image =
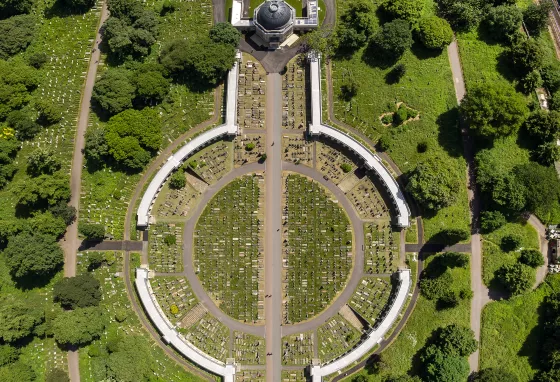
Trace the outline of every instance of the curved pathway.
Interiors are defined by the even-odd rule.
[[[101,40],[100,28],[108,17],[107,2],[105,1],[102,7],[92,52],[90,58],[88,71],[82,95],[78,120],[78,124],[75,138],[72,162],[70,182],[71,197],[69,205],[76,209],[76,219],[67,229],[63,239],[60,244],[64,252],[64,277],[72,277],[76,276],[76,256],[80,243],[78,239],[78,219],[81,190],[81,177],[83,165],[83,151],[85,143],[85,133],[87,129],[91,104],[91,97],[100,58],[99,44]],[[70,380],[73,382],[80,382],[79,363],[79,356],[77,350],[72,350],[68,352],[68,369]]]
[[[542,223],[535,215],[531,214],[527,221],[537,232],[539,240],[540,250],[543,255],[544,265],[539,267],[536,274],[536,281],[533,287],[534,290],[537,287],[543,282],[546,277],[548,270],[549,259],[548,254],[549,243],[546,237],[546,227]]]

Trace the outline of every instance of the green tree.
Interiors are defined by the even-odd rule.
[[[543,49],[540,43],[534,39],[525,39],[527,40],[522,40],[514,45],[509,49],[508,53],[516,71],[521,77],[525,76],[531,72],[540,70],[544,64],[544,57],[545,57]]]
[[[528,132],[534,137],[536,137],[539,143],[546,142],[550,142],[560,135],[560,112],[556,111],[552,111],[548,112],[540,109],[532,113],[531,113],[525,122],[524,125]]]
[[[17,167],[13,163],[14,160],[19,148],[19,144],[18,143],[13,136],[8,138],[2,138],[0,135],[0,189],[2,189],[13,177],[17,170]]]
[[[132,101],[135,96],[136,88],[132,82],[130,72],[124,69],[108,69],[97,81],[93,89],[92,98],[104,111],[112,115],[120,113],[124,110],[132,108]]]
[[[341,22],[354,29],[355,29],[358,34],[362,34],[368,39],[373,33],[373,16],[374,10],[372,5],[369,1],[363,0],[356,0],[351,2],[347,3],[347,8],[342,13],[340,18]]]
[[[59,238],[63,236],[66,230],[67,225],[63,218],[55,216],[52,212],[48,211],[44,212],[35,212],[32,218],[26,220],[25,227],[32,233],[39,233],[52,236],[56,238]]]
[[[523,17],[521,10],[514,5],[501,5],[496,7],[491,7],[488,11],[485,19],[485,23],[489,31],[493,37],[500,41],[511,42],[519,32]]]
[[[543,254],[539,250],[535,249],[523,249],[520,256],[519,261],[524,264],[533,268],[536,268],[544,265]]]
[[[347,163],[344,163],[340,166],[344,173],[347,173],[351,171],[352,170],[352,166],[351,165]]]
[[[209,38],[202,37],[189,40],[179,39],[173,41],[163,49],[160,58],[161,62],[166,69],[176,77],[183,78],[202,86],[215,85],[220,81],[233,66],[235,61],[235,48],[230,45],[220,43],[216,43]]]
[[[158,103],[162,101],[168,93],[170,85],[170,81],[159,72],[152,71],[142,73],[138,73],[134,81],[136,88],[136,99],[142,103],[147,105],[148,104]]]
[[[553,6],[553,2],[542,2],[539,4],[531,3],[523,12],[523,20],[525,24],[531,35],[538,36],[541,32],[547,28],[549,16]]]
[[[50,371],[46,376],[46,378],[45,382],[70,382],[70,380],[68,374],[63,370],[56,368]]]
[[[186,180],[185,176],[182,171],[177,171],[171,176],[169,184],[170,188],[178,190],[184,188],[186,185]]]
[[[397,111],[394,113],[393,118],[393,124],[398,126],[403,124],[403,123],[407,121],[408,117],[407,107],[403,104],[401,104]]]
[[[370,47],[373,52],[377,51],[379,55],[388,57],[391,60],[395,60],[401,57],[404,52],[411,47],[413,42],[410,24],[406,21],[397,19],[391,22],[384,24],[379,32],[373,36]]]
[[[44,322],[44,312],[39,308],[28,303],[24,300],[13,297],[8,297],[3,299],[0,305],[0,338],[7,343],[13,343],[17,341],[30,336],[36,327]]]
[[[529,94],[534,91],[538,88],[542,86],[543,82],[542,78],[538,70],[533,70],[535,71],[530,72],[520,79],[520,83],[525,94]]]
[[[76,211],[75,207],[68,205],[65,200],[60,202],[54,205],[49,207],[49,210],[55,217],[60,218],[64,221],[67,226],[71,224],[75,219],[76,215]]]
[[[461,176],[451,162],[447,161],[440,157],[432,157],[418,164],[416,168],[409,177],[409,182],[406,189],[415,199],[420,205],[429,210],[437,210],[453,204],[457,201],[457,197],[461,184]]]
[[[429,49],[443,49],[451,43],[453,39],[453,32],[449,23],[445,20],[436,16],[431,16],[421,19],[419,22],[418,29],[418,33],[420,40],[423,44],[423,45]]]
[[[63,3],[67,6],[74,10],[81,11],[85,11],[92,7],[95,3],[95,0],[63,0]]]
[[[39,113],[38,121],[45,126],[49,126],[58,123],[62,119],[63,111],[62,107],[57,103],[44,99],[37,99],[35,102],[35,107]]]
[[[41,175],[35,178],[33,182],[29,182],[23,181],[15,186],[15,194],[17,197],[17,208],[40,209],[56,206],[59,202],[67,202],[70,198],[70,192],[68,175],[60,171],[50,175]]]
[[[103,224],[87,223],[79,223],[79,230],[80,234],[84,236],[86,240],[95,241],[102,241],[105,237],[105,227]]]
[[[37,87],[39,81],[36,69],[28,66],[20,59],[16,57],[9,62],[0,60],[0,120],[5,119],[11,111],[20,109],[31,100],[31,91]]]
[[[60,303],[63,307],[73,309],[99,305],[101,298],[100,284],[98,280],[88,273],[74,277],[66,277],[56,283],[55,284],[53,290],[53,300]]]
[[[482,15],[482,6],[481,1],[473,0],[460,1],[454,0],[439,0],[438,3],[441,13],[450,23],[456,30],[468,31],[477,26]]]
[[[5,261],[12,276],[16,278],[50,276],[63,265],[64,258],[63,253],[57,242],[55,237],[38,233],[33,234],[26,232],[22,232],[9,239],[8,244],[4,252]]]
[[[0,367],[0,380],[4,382],[32,382],[36,380],[36,375],[32,368],[28,365],[20,361],[18,361],[8,366]]]
[[[443,357],[437,357],[427,364],[426,369],[426,382],[463,382],[467,380],[469,373],[469,365],[467,359],[463,357],[451,356],[447,356]]]
[[[516,263],[502,266],[496,273],[496,277],[505,288],[513,295],[518,295],[530,290],[535,280],[535,274],[534,270],[525,264]]]
[[[60,160],[56,157],[54,152],[49,148],[37,148],[30,154],[28,158],[27,169],[27,173],[35,177],[44,174],[51,174],[57,171],[61,168],[61,164]]]
[[[346,71],[343,76],[343,80],[341,86],[341,95],[343,100],[348,101],[355,97],[358,93],[359,87],[359,83],[356,79],[352,72]]]
[[[424,1],[394,0],[385,0],[383,7],[386,12],[390,14],[393,18],[406,20],[412,22],[420,18],[424,7]]]
[[[476,373],[474,377],[473,382],[519,382],[518,377],[502,369],[496,368],[487,368],[481,370],[477,373]]]
[[[143,337],[131,335],[122,338],[116,345],[115,351],[111,352],[107,360],[107,375],[115,380],[125,382],[135,382],[144,380],[151,372],[150,363],[146,361],[152,359],[150,349],[147,343]]]
[[[552,142],[543,143],[537,147],[534,153],[539,163],[545,166],[552,166],[556,162],[560,160],[560,146],[554,141],[550,141]]]
[[[474,333],[470,328],[457,325],[458,324],[451,324],[439,330],[437,339],[434,343],[447,355],[464,357],[468,356],[477,350],[478,344],[474,337]]]
[[[41,126],[32,119],[28,113],[21,110],[15,110],[7,115],[6,121],[9,126],[16,130],[16,138],[22,141],[31,139],[35,137],[41,130]]]
[[[105,261],[105,257],[103,253],[101,252],[93,252],[89,254],[88,259],[89,264],[87,268],[91,270],[99,268]]]
[[[77,346],[83,346],[98,338],[102,334],[105,327],[105,322],[102,310],[97,307],[87,307],[63,312],[56,317],[53,323],[53,327],[54,337],[59,344],[66,346],[70,345]]]
[[[518,129],[525,119],[528,113],[528,109],[524,98],[513,90],[510,86],[494,84],[486,84],[472,86],[467,94],[461,104],[461,112],[467,121],[471,130],[482,137],[489,138],[505,137],[516,133]]]
[[[449,272],[445,272],[438,276],[434,278],[428,277],[422,277],[419,284],[421,292],[427,299],[432,300],[436,300],[445,295],[449,291],[451,286],[453,282],[453,278]]]
[[[17,15],[4,20],[0,20],[0,34],[2,37],[0,40],[0,59],[6,60],[10,57],[20,52],[24,51],[34,38],[37,23],[35,17],[31,15]]]
[[[31,9],[33,4],[33,0],[0,0],[0,19],[7,18],[16,15],[27,13],[29,13]]]
[[[85,144],[84,153],[86,158],[91,161],[95,163],[102,163],[105,158],[109,155],[109,148],[106,141],[105,136],[105,130],[99,127],[95,127],[87,130],[85,137]]]
[[[335,48],[338,54],[345,55],[351,54],[360,48],[365,44],[367,40],[367,36],[363,33],[358,32],[355,28],[350,25],[341,23],[337,25],[334,35],[334,39],[336,42]]]
[[[442,241],[446,244],[454,244],[463,241],[468,240],[470,235],[468,230],[456,228],[448,228],[441,231],[440,234]]]
[[[514,251],[520,247],[522,241],[520,237],[518,235],[512,234],[508,234],[503,237],[502,237],[500,245],[504,251],[509,252]]]
[[[9,344],[1,344],[0,347],[0,366],[4,366],[10,364],[11,364],[18,360],[19,356],[21,352],[20,348],[13,346]]]
[[[209,34],[210,38],[216,43],[221,43],[233,46],[233,47],[237,48],[241,37],[241,33],[229,22],[221,22],[216,24],[210,29]]]
[[[41,51],[37,52],[35,52],[30,54],[27,59],[28,65],[33,67],[37,69],[40,69],[44,64],[48,62],[49,58],[49,57],[45,52]]]
[[[554,94],[560,89],[560,64],[556,62],[546,65],[541,69],[541,76],[543,80],[544,86],[546,86],[549,91]]]
[[[519,183],[524,185],[526,189],[526,208],[530,211],[540,216],[545,216],[550,207],[551,203],[557,203],[560,199],[560,181],[556,175],[554,167],[548,167],[532,162],[523,165],[518,166],[514,169],[515,175]]]
[[[481,214],[481,228],[484,233],[490,233],[498,229],[506,224],[506,219],[504,215],[499,211],[483,211]]]

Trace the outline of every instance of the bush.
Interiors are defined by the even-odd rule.
[[[383,116],[381,120],[383,124],[388,125],[392,124],[393,122],[393,114],[391,113],[392,114],[387,114]]]
[[[441,231],[439,235],[444,243],[445,244],[455,244],[461,241],[468,240],[470,236],[470,232],[465,229],[449,228]]]
[[[484,233],[490,233],[498,229],[506,224],[506,219],[504,215],[499,211],[483,211],[480,218],[481,222],[481,228]]]
[[[543,254],[539,250],[533,249],[523,249],[520,256],[519,261],[524,264],[533,268],[536,268],[544,265]]]
[[[347,163],[344,163],[340,166],[343,172],[346,173],[350,172],[352,170],[352,166],[351,165]]]
[[[493,37],[500,41],[511,42],[514,40],[520,29],[523,16],[521,10],[514,5],[502,5],[490,8],[485,19],[486,26]]]
[[[453,308],[458,306],[460,302],[460,298],[457,292],[453,291],[449,291],[445,293],[438,299],[437,303],[438,309],[448,309]]]
[[[381,29],[370,41],[370,55],[374,52],[379,56],[386,57],[389,61],[393,61],[401,57],[407,49],[411,47],[413,43],[411,27],[409,23],[403,20],[398,19],[391,22],[384,24]]]
[[[88,270],[91,270],[99,268],[105,261],[105,257],[103,253],[104,252],[93,252],[89,254],[88,259],[89,263],[88,268]]]
[[[44,174],[51,174],[57,171],[61,168],[61,164],[60,160],[56,157],[53,151],[49,148],[37,148],[29,155],[28,160],[27,169],[27,173],[34,177]]]
[[[418,35],[420,40],[425,47],[429,49],[442,49],[449,45],[453,40],[453,32],[450,25],[447,21],[436,16],[430,16],[420,20],[418,27]]]
[[[387,0],[383,3],[383,7],[386,12],[390,14],[393,18],[406,20],[412,22],[420,17],[424,6],[424,1],[397,0]]]
[[[417,152],[420,153],[425,153],[428,149],[428,142],[424,141],[417,143]]]
[[[523,20],[525,24],[531,35],[538,35],[547,28],[549,15],[553,7],[553,2],[542,2],[539,4],[530,3],[523,13]]]
[[[435,343],[445,354],[449,355],[465,357],[468,356],[477,350],[478,344],[474,337],[474,333],[470,328],[457,325],[458,324],[451,324],[439,330],[437,336]]]
[[[46,63],[47,63],[49,58],[45,52],[36,52],[34,53],[30,54],[27,61],[29,65],[37,69],[39,69]]]
[[[530,290],[535,280],[535,275],[534,270],[525,264],[516,263],[511,265],[505,265],[496,272],[497,279],[504,287],[507,290],[513,295],[518,295]]]
[[[49,101],[40,99],[42,100],[36,100],[35,107],[39,113],[38,122],[46,126],[49,126],[58,123],[62,118],[63,110],[59,104]]]
[[[256,145],[252,142],[250,142],[245,145],[245,150],[250,152],[250,151],[254,150],[255,146]]]
[[[0,20],[0,34],[2,37],[0,40],[0,59],[6,60],[18,53],[24,51],[34,38],[37,23],[35,17],[30,15],[18,15],[4,20]]]
[[[403,105],[405,104],[401,104],[401,105],[397,111],[394,115],[393,119],[393,123],[398,126],[403,124],[408,118],[408,114],[406,106]]]
[[[177,244],[176,243],[176,236],[171,234],[169,234],[164,237],[164,243],[169,246]]]
[[[127,319],[128,315],[128,310],[123,308],[124,309],[117,309],[115,313],[115,320],[120,323],[124,322]]]
[[[174,315],[177,315],[179,312],[179,307],[178,309],[177,305],[173,304],[170,307],[170,313]]]
[[[486,368],[488,369],[483,369],[476,373],[473,379],[473,382],[519,382],[518,377],[504,370],[495,368]]]
[[[241,38],[241,34],[231,23],[227,22],[216,23],[209,31],[209,35],[212,41],[216,43],[221,43],[235,47],[237,47]]]
[[[53,298],[55,302],[59,302],[63,307],[72,309],[98,305],[101,299],[100,282],[88,273],[74,277],[64,278],[55,284],[53,290]]]
[[[432,300],[436,300],[441,297],[448,293],[453,281],[451,274],[448,271],[436,278],[422,278],[419,283],[420,289],[422,293],[427,299]]]
[[[0,366],[4,366],[13,363],[18,360],[21,350],[18,348],[9,344],[1,344],[0,347]]]
[[[80,234],[84,236],[86,240],[93,241],[102,241],[105,236],[105,226],[101,224],[84,223],[80,223],[78,227]]]
[[[517,235],[513,234],[509,234],[504,236],[501,240],[501,241],[500,245],[503,251],[508,252],[516,250],[521,244],[521,238]]]
[[[176,190],[184,188],[186,185],[186,179],[184,173],[180,171],[176,171],[171,177],[169,183],[170,188]]]

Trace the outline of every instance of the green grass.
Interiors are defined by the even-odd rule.
[[[520,296],[497,302],[492,302],[483,309],[480,351],[480,368],[499,367],[517,376],[520,382],[530,382],[538,369],[540,353],[539,339],[542,334],[541,329],[537,326],[540,318],[539,309],[545,297],[554,292],[560,292],[560,275],[549,275],[544,282],[535,290]]]
[[[539,249],[539,242],[538,235],[532,226],[526,223],[509,223],[488,235],[483,235],[483,281],[488,286],[494,286],[494,276],[496,271],[504,265],[516,263],[519,256],[519,251],[504,253],[500,247],[501,240],[505,235],[512,234],[519,236],[522,240],[521,247],[526,248],[532,248]]]
[[[344,318],[340,315],[336,315],[329,320],[317,329],[318,345],[318,355],[322,363],[326,363],[339,357],[346,353],[355,346],[360,340],[362,334]]]
[[[399,62],[406,66],[406,75],[396,84],[388,84],[385,78],[392,68],[371,67],[362,60],[363,50],[358,51],[349,59],[335,59],[332,64],[333,70],[334,110],[336,117],[363,132],[375,141],[382,137],[389,145],[388,153],[404,173],[413,170],[419,162],[436,155],[451,162],[459,172],[464,173],[467,165],[462,157],[462,147],[457,122],[456,102],[452,77],[446,50],[439,53],[431,53],[415,44],[412,50],[405,53]],[[461,188],[458,201],[455,205],[442,209],[434,216],[427,216],[424,221],[425,237],[428,240],[442,230],[451,227],[469,229],[469,216],[466,190],[466,186]],[[396,102],[404,102],[410,107],[420,112],[420,120],[410,122],[402,127],[384,127],[378,119],[382,113],[394,110]],[[340,91],[344,75],[349,72],[360,82],[357,96],[350,102],[343,101]],[[337,1],[337,15],[341,15],[348,1]],[[417,145],[422,142],[428,143],[428,150],[424,153],[417,153]],[[433,13],[433,2],[428,0],[426,13]],[[381,0],[374,0],[374,6],[379,6]]]
[[[410,372],[415,374],[419,371],[413,369],[413,358],[419,349],[423,347],[427,340],[435,329],[454,323],[470,327],[470,301],[461,301],[458,307],[444,310],[437,310],[435,301],[428,300],[420,295],[415,308],[407,323],[395,341],[382,353],[383,361],[388,365],[380,374],[369,375],[366,369],[357,374],[368,376],[369,381],[381,382],[387,375],[398,376]],[[470,289],[470,269],[456,268],[449,270],[454,278],[452,289],[458,291],[465,289]],[[426,259],[425,266],[430,263],[433,256]],[[344,380],[349,382],[356,376],[354,375]]]

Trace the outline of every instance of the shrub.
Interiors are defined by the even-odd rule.
[[[449,272],[445,272],[440,276],[436,278],[422,278],[419,283],[420,289],[422,293],[427,299],[431,300],[435,300],[448,293],[450,287],[453,281],[451,274]]]
[[[171,234],[169,234],[164,237],[164,243],[169,246],[177,244],[176,243],[176,236]]]
[[[101,252],[93,252],[89,254],[88,259],[89,262],[88,269],[92,270],[98,268],[105,262],[105,258],[103,253]]]
[[[543,254],[539,250],[533,249],[523,249],[521,253],[519,260],[522,263],[533,268],[536,268],[540,266],[544,265]]]
[[[18,53],[24,51],[34,38],[37,23],[35,17],[30,15],[19,15],[0,21],[0,34],[2,37],[0,40],[0,59],[6,60]]]
[[[457,292],[453,291],[449,291],[445,293],[437,300],[438,309],[446,309],[453,308],[459,305],[460,301],[460,298]]]
[[[347,173],[351,171],[352,167],[351,165],[347,163],[344,163],[340,166],[342,170],[345,173]]]
[[[406,106],[405,107],[403,103],[394,115],[393,119],[393,123],[398,126],[398,125],[402,125],[408,118],[408,114]]]
[[[418,27],[418,31],[419,39],[426,48],[431,49],[442,49],[449,45],[453,40],[453,32],[449,23],[445,20],[436,16],[430,16],[420,20]]]
[[[522,18],[522,12],[514,5],[502,5],[490,8],[485,19],[486,26],[493,37],[494,35],[497,40],[508,42],[512,42],[518,33],[521,26]]]
[[[105,226],[101,224],[84,223],[80,223],[78,228],[80,233],[84,236],[86,240],[95,241],[100,241],[104,239],[105,235]]]
[[[383,124],[388,125],[392,124],[393,122],[393,114],[391,113],[392,114],[387,114],[383,116],[381,120]]]
[[[186,185],[186,179],[184,173],[180,171],[176,171],[171,177],[169,183],[170,188],[176,190],[184,188]]]
[[[417,152],[420,153],[425,153],[428,149],[428,142],[424,141],[417,143]]]
[[[125,309],[120,308],[122,309],[117,309],[115,313],[115,320],[120,323],[124,322],[127,319],[128,315],[128,311],[129,310]]]
[[[177,305],[173,304],[170,307],[170,313],[174,315],[177,315],[179,312],[179,307],[178,309]]]
[[[411,22],[419,18],[422,12],[424,5],[424,1],[397,0],[387,0],[383,3],[383,7],[387,13],[389,13],[393,18],[406,20]]]
[[[453,228],[449,228],[444,230],[440,232],[441,240],[446,244],[454,244],[463,241],[468,240],[470,234],[468,230],[462,229]]]
[[[507,290],[513,295],[517,295],[530,290],[535,280],[535,275],[534,270],[525,264],[516,263],[511,265],[505,265],[496,272],[497,279],[504,287]]]
[[[516,250],[521,244],[521,239],[518,235],[512,234],[508,234],[503,237],[500,245],[503,251],[508,252]]]
[[[499,211],[483,211],[480,218],[481,220],[481,228],[484,233],[490,233],[498,229],[506,224],[506,219],[504,215]]]
[[[384,24],[381,29],[370,41],[370,47],[369,51],[385,57],[389,60],[395,60],[401,57],[407,49],[409,49],[413,45],[412,32],[409,23],[403,20],[398,19],[391,22]]]
[[[256,145],[252,142],[250,142],[245,145],[245,149],[246,151],[250,151],[254,150],[255,146]]]
[[[64,307],[72,309],[98,305],[101,299],[100,282],[88,273],[74,277],[64,278],[56,283],[53,290],[53,298],[55,302],[59,302]]]
[[[35,52],[30,55],[27,60],[29,65],[36,68],[37,69],[41,68],[48,60],[48,58],[49,58],[45,52]]]

